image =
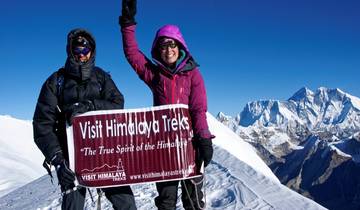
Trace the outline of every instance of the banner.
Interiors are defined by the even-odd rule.
[[[192,143],[193,132],[188,108],[186,105],[178,104],[176,105],[169,105],[139,109],[96,111],[89,112],[78,116],[73,119],[72,125],[67,128],[70,168],[75,172],[78,181],[80,185],[90,187],[109,187],[148,182],[176,180],[194,177],[200,175],[195,165],[195,153]]]

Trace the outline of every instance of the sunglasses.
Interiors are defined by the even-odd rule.
[[[160,43],[159,46],[161,50],[165,50],[169,47],[172,49],[176,48],[178,45],[177,46],[176,42],[173,42],[169,41],[171,42]]]
[[[78,46],[80,47],[75,47],[73,50],[73,54],[76,55],[82,55],[80,54],[84,55],[87,55],[91,50],[90,48],[86,47]]]

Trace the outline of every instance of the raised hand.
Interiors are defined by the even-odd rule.
[[[135,0],[122,0],[122,13],[119,19],[119,24],[120,22],[121,27],[125,27],[136,24],[135,20],[137,1]]]

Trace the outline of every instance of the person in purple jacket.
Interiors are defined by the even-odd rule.
[[[136,8],[136,0],[122,0],[122,13],[119,19],[123,41],[123,47],[126,58],[138,75],[149,87],[152,90],[154,106],[170,104],[187,104],[189,108],[194,134],[194,144],[196,152],[196,162],[199,167],[203,162],[205,167],[210,163],[213,154],[212,139],[214,136],[210,133],[206,119],[207,103],[205,85],[197,64],[192,56],[178,27],[174,25],[165,25],[158,30],[154,39],[151,52],[153,62],[148,58],[139,50],[135,35],[136,24],[135,20]],[[202,188],[203,184],[203,177],[181,181],[182,193],[182,201],[185,209],[200,209],[204,208]],[[176,209],[177,195],[179,181],[169,181],[156,183],[157,190],[159,194],[155,199],[155,203],[158,209]]]

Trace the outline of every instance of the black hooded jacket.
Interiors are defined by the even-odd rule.
[[[124,100],[123,96],[116,86],[108,73],[95,66],[95,52],[96,47],[94,39],[90,33],[82,29],[75,29],[68,34],[67,47],[67,59],[64,67],[52,74],[45,82],[42,87],[37,103],[33,119],[33,128],[34,140],[37,145],[44,155],[48,163],[56,153],[61,151],[66,158],[68,158],[66,133],[65,126],[65,107],[81,101],[88,100],[92,101],[96,110],[122,109],[124,106]],[[91,44],[92,50],[91,58],[85,63],[77,62],[74,57],[71,51],[71,44],[73,39],[80,35],[86,37]]]

